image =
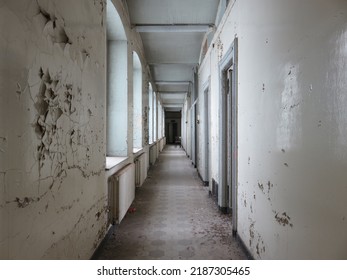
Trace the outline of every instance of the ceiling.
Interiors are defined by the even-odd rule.
[[[199,64],[200,51],[203,39],[207,31],[214,26],[219,3],[219,0],[127,0],[131,23],[140,34],[143,42],[146,57],[157,92],[161,95],[162,103],[166,111],[178,111],[182,108],[186,94],[193,79],[193,69]]]

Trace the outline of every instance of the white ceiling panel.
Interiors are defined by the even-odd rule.
[[[162,100],[164,108],[167,105],[179,105],[183,104],[184,100],[185,99],[179,100],[181,99],[164,99],[166,100]]]
[[[178,100],[176,99],[180,100],[184,100],[186,95],[187,94],[179,93],[161,93],[161,98],[164,100]]]
[[[156,64],[154,65],[150,65],[151,70],[153,75],[153,78],[158,81],[190,81],[192,78],[192,73],[195,64],[162,64]]]
[[[188,92],[189,88],[189,85],[183,85],[173,84],[159,85],[158,83],[157,87],[157,91],[160,92],[171,93],[184,92]]]
[[[150,64],[153,63],[186,63],[191,64],[198,63],[199,59],[201,45],[204,35],[203,33],[142,33],[141,36],[145,50],[147,62]]]
[[[219,1],[217,0],[127,0],[131,21],[135,24],[212,24],[215,22]]]
[[[182,109],[182,107],[165,107],[165,111],[170,112],[180,112]]]

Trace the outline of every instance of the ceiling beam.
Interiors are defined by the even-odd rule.
[[[197,66],[198,64],[199,63],[185,62],[168,62],[164,63],[166,62],[161,63],[155,62],[151,62],[147,64],[150,66],[172,66],[177,65],[179,66],[183,64],[183,65],[192,66]]]
[[[158,93],[163,94],[185,94],[188,92],[186,91],[157,91]]]
[[[158,85],[188,85],[192,82],[190,81],[156,81],[154,82]]]
[[[168,108],[182,108],[183,107],[183,103],[171,104],[165,104],[164,102],[163,107]]]
[[[204,33],[208,31],[213,28],[214,25],[208,24],[168,24],[170,25],[163,24],[151,25],[143,24],[138,24],[134,26],[134,27],[137,32],[144,33],[151,33],[156,32],[154,33],[181,32],[189,32]]]

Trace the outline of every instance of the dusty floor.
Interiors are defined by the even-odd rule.
[[[209,197],[208,188],[203,186],[196,171],[182,149],[177,146],[166,146],[155,165],[151,168],[144,185],[136,190],[136,197],[132,207],[137,209],[132,213],[128,212],[121,224],[117,225],[114,232],[97,254],[96,259],[136,259],[140,260],[151,259],[177,260],[182,259],[247,259],[241,247],[231,235],[231,216],[220,213],[213,200]]]

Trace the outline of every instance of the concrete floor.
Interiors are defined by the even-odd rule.
[[[247,259],[240,245],[231,235],[231,216],[220,213],[215,203],[208,193],[208,187],[204,187],[196,171],[182,149],[177,146],[166,146],[155,165],[150,170],[147,179],[142,187],[136,189],[136,198],[131,207],[137,211],[127,213],[121,224],[116,226],[114,231],[97,253],[96,259],[135,259],[140,260],[157,259],[168,260],[191,259]]]

